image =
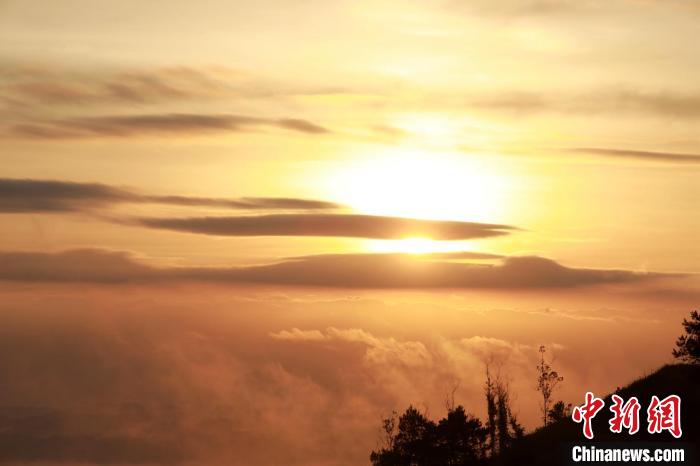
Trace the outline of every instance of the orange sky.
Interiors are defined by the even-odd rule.
[[[56,418],[56,436],[94,436],[95,464],[112,454],[104,442],[137,438],[137,462],[229,463],[234,456],[256,464],[365,464],[381,413],[422,402],[437,414],[452,381],[460,381],[459,397],[469,410],[481,415],[484,358],[494,357],[510,372],[521,418],[529,429],[537,420],[533,373],[538,344],[547,344],[566,378],[560,396],[574,403],[586,389],[609,390],[667,361],[682,317],[698,302],[700,174],[698,8],[692,1],[406,1],[114,2],[108,5],[82,0],[37,3],[7,0],[0,5],[0,311],[10,323],[0,378],[16,377],[0,396],[18,417],[28,405]],[[170,457],[158,456],[199,428],[212,439],[193,438]],[[92,425],[83,418],[108,399],[114,400]],[[17,432],[29,445],[41,432]],[[48,446],[42,461],[59,464]],[[338,448],[314,449],[319,442],[338,443]],[[353,442],[337,440],[351,431]],[[149,373],[141,388],[134,381]]]

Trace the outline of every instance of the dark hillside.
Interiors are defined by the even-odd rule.
[[[639,416],[640,420],[640,431],[632,437],[625,432],[614,434],[609,431],[608,422],[612,415],[609,408],[612,404],[610,395],[605,398],[605,406],[593,420],[594,440],[587,440],[582,434],[582,424],[575,423],[569,418],[565,419],[538,430],[518,441],[516,445],[496,463],[506,465],[565,465],[564,456],[571,444],[595,444],[597,448],[600,443],[608,442],[625,443],[634,448],[636,442],[672,442],[669,446],[682,444],[693,445],[696,450],[700,442],[700,404],[698,398],[700,394],[700,366],[696,365],[679,364],[665,366],[652,374],[637,380],[616,393],[626,400],[633,395],[637,397],[641,405]],[[672,393],[681,397],[681,419],[683,434],[681,439],[676,440],[667,432],[652,435],[647,432],[647,419],[646,410],[653,394],[662,399]],[[575,400],[580,404],[584,400]]]

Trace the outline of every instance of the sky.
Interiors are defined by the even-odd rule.
[[[516,413],[528,430],[538,426],[535,364],[542,344],[565,380],[555,396],[577,404],[587,389],[606,393],[667,363],[682,319],[699,301],[700,173],[700,58],[694,45],[700,31],[700,9],[693,0],[355,1],[45,1],[0,0],[0,311],[0,378],[0,446],[3,464],[132,464],[359,465],[376,445],[381,416],[412,404],[438,417],[451,390],[469,412],[484,418],[484,366],[498,367],[512,388]]]

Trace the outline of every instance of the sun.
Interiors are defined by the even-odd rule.
[[[449,154],[428,152],[417,149],[395,148],[370,156],[363,156],[337,165],[327,179],[327,195],[361,213],[428,219],[459,220],[485,222],[495,222],[502,220],[505,206],[504,195],[505,177],[497,174],[492,166],[466,154]]]
[[[327,175],[327,195],[359,213],[437,220],[455,220],[494,223],[503,223],[506,213],[506,193],[509,181],[506,176],[498,172],[495,166],[481,159],[464,154],[439,153],[406,147],[395,147],[376,154],[355,157],[334,167],[334,171]],[[408,238],[399,240],[369,242],[368,249],[375,251],[423,253],[428,252],[464,250],[462,242],[434,241],[429,238]]]

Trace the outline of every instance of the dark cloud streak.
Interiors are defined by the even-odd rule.
[[[0,212],[7,213],[52,212],[73,212],[114,203],[139,201],[139,196],[121,189],[98,183],[81,183],[47,180],[17,179],[0,179]]]
[[[345,237],[383,239],[397,239],[409,237],[426,237],[437,240],[457,240],[492,237],[508,234],[516,228],[505,225],[476,223],[472,222],[423,220],[406,218],[352,214],[305,214],[276,214],[249,216],[170,218],[141,218],[131,221],[136,225],[158,229],[219,236],[290,236]]]
[[[18,179],[0,179],[0,213],[73,212],[85,211],[99,207],[107,207],[122,203],[152,203],[185,206],[226,208],[248,210],[317,210],[338,209],[339,205],[325,201],[291,198],[272,198],[248,197],[233,199],[185,196],[167,196],[147,195],[125,189],[98,183],[84,183],[50,180]]]

